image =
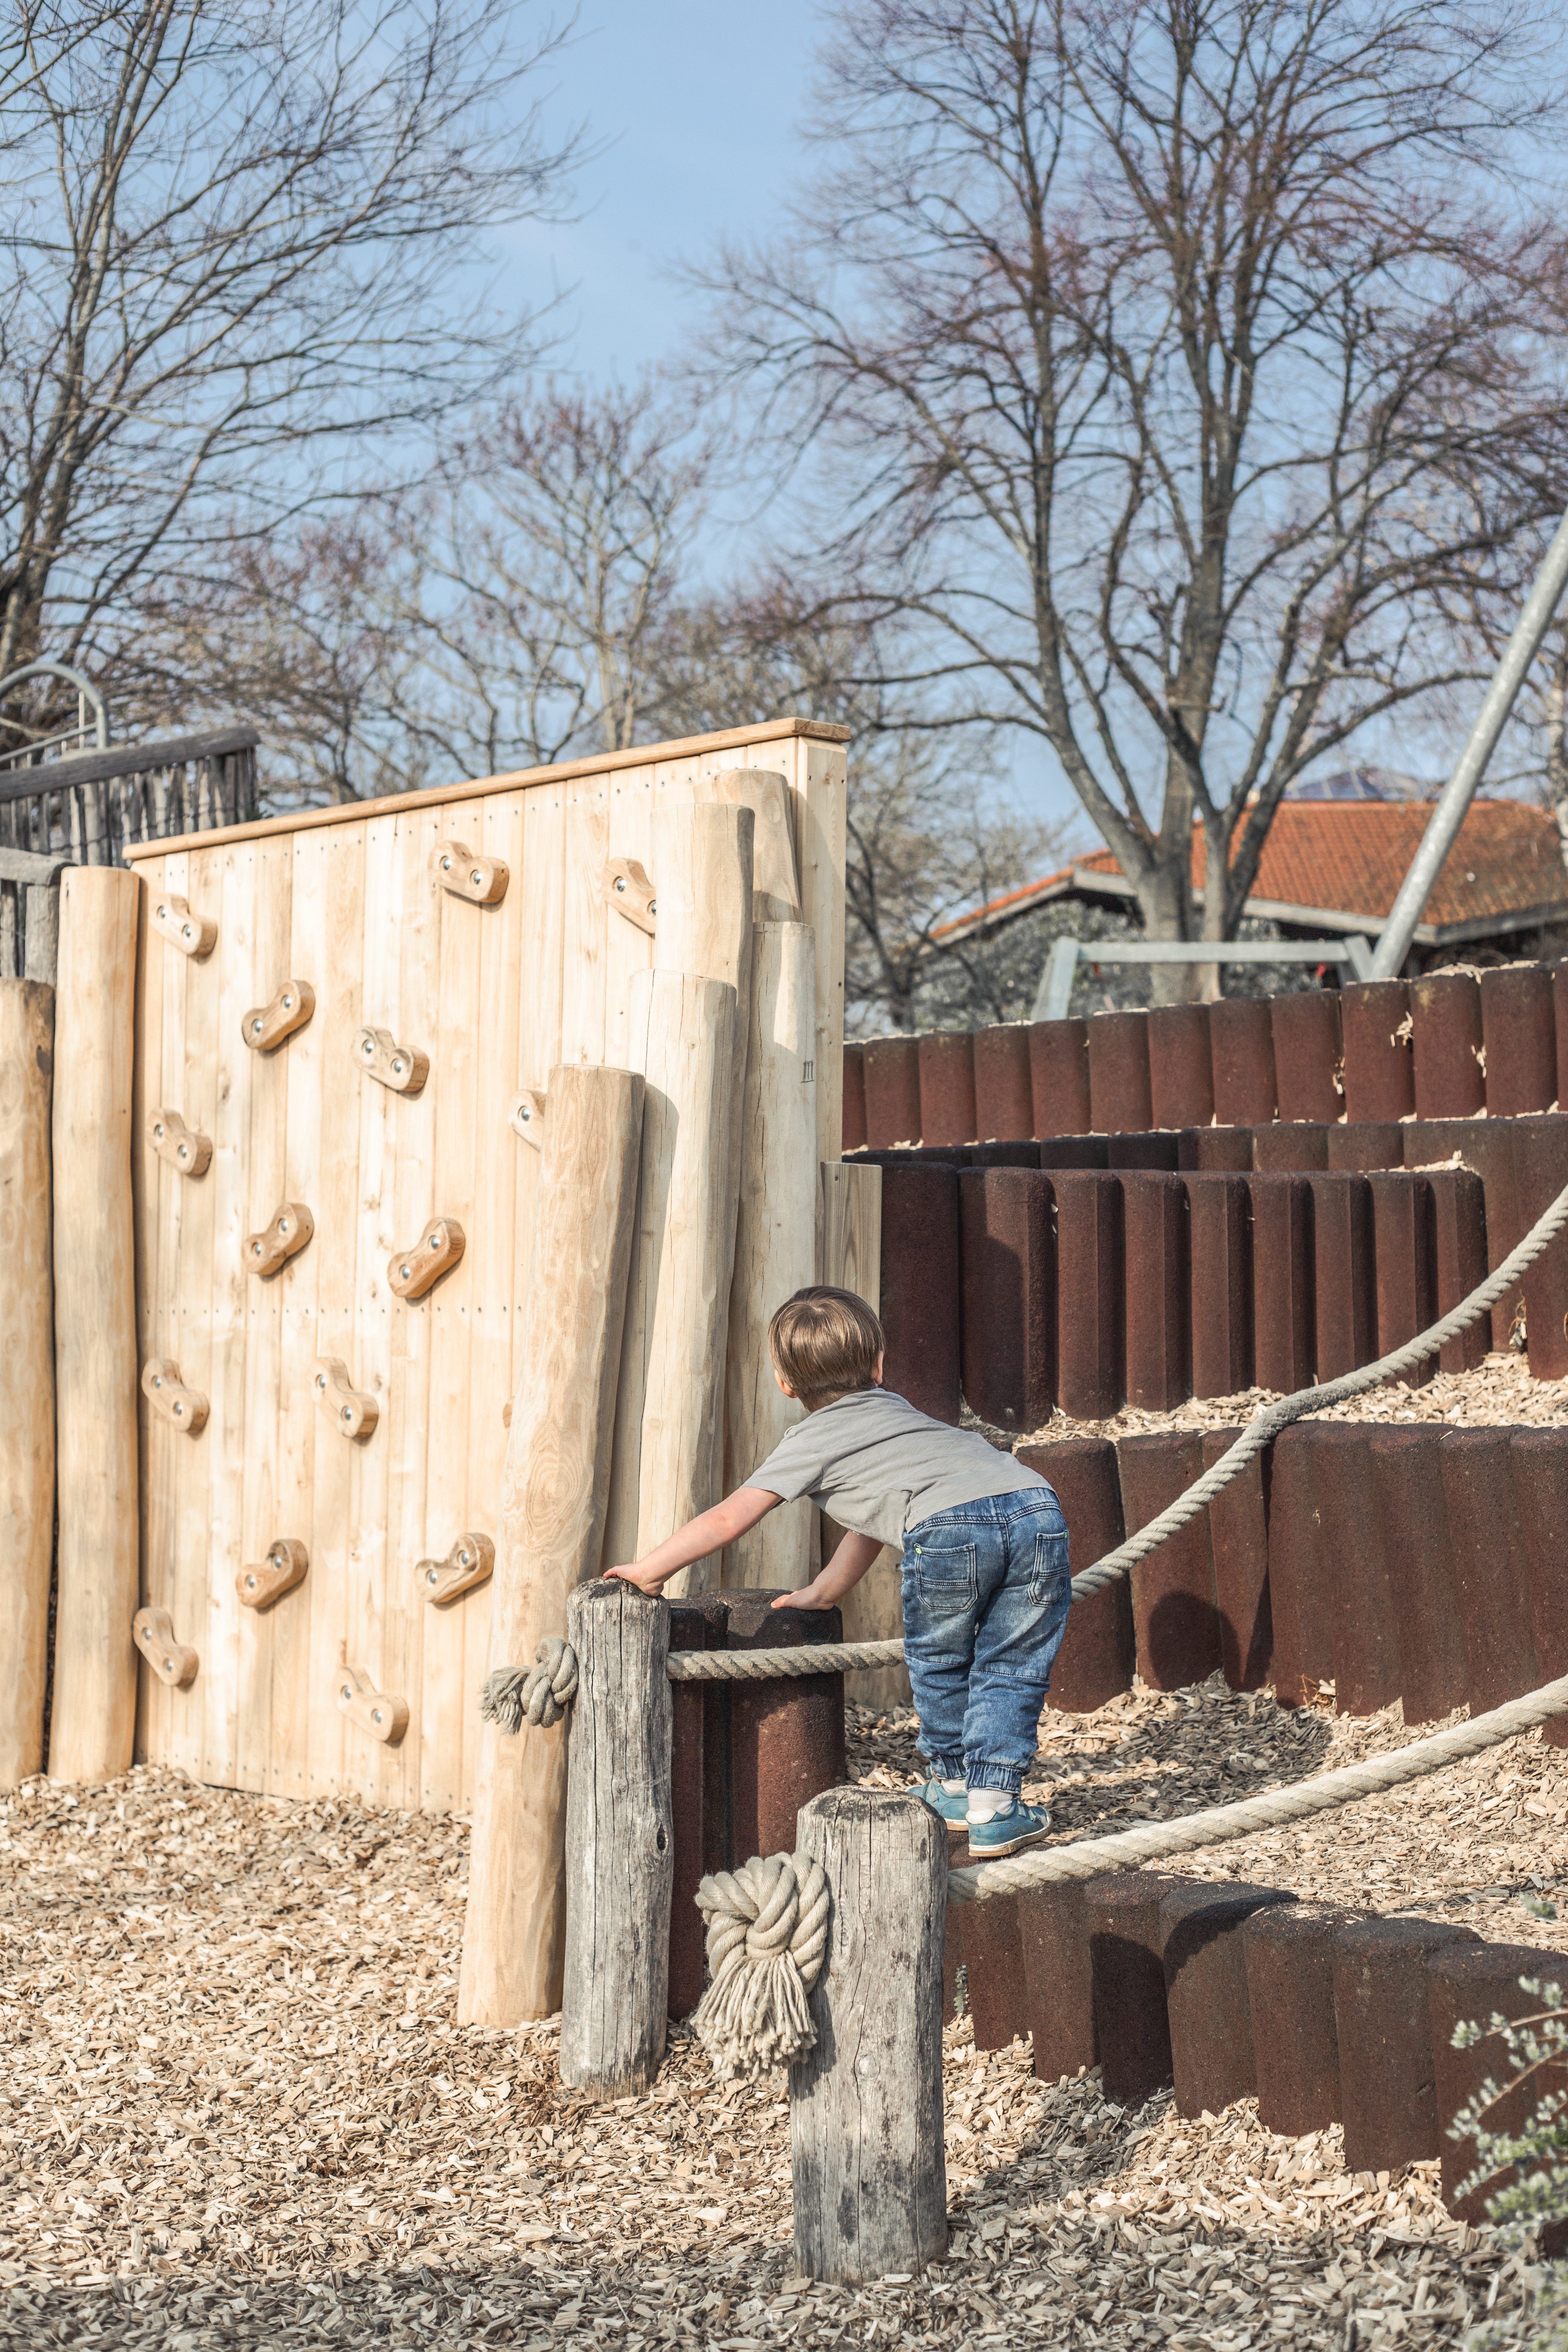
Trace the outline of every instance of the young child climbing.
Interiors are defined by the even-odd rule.
[[[1038,1720],[1070,1602],[1068,1535],[1057,1496],[1044,1478],[972,1432],[940,1423],[881,1385],[885,1342],[879,1318],[857,1295],[823,1286],[799,1291],[772,1317],[767,1343],[780,1390],[804,1405],[805,1414],[743,1485],[637,1562],[609,1570],[654,1594],[679,1570],[732,1542],[782,1503],[806,1497],[849,1531],[811,1584],[775,1601],[775,1608],[828,1609],[865,1576],[884,1545],[901,1546],[905,1656],[930,1775],[921,1794],[947,1822],[966,1822],[973,1853],[1007,1855],[1046,1832],[1049,1814],[1022,1801],[1022,1778],[1037,1754]]]

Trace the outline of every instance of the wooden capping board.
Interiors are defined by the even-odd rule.
[[[845,758],[840,731],[790,721],[134,848],[134,870],[145,889],[180,892],[219,923],[213,954],[194,961],[144,924],[139,932],[133,1156],[139,1362],[166,1355],[211,1402],[208,1426],[192,1439],[141,1408],[141,1601],[163,1610],[202,1663],[190,1686],[174,1690],[140,1667],[137,1753],[206,1781],[311,1798],[350,1791],[376,1805],[443,1809],[472,1800],[491,1605],[488,1583],[435,1608],[416,1590],[415,1570],[468,1529],[496,1538],[507,1442],[501,1407],[517,1388],[531,1282],[539,1157],[507,1124],[510,1099],[562,1064],[626,1066],[631,982],[653,963],[653,941],[605,903],[598,880],[606,853],[650,858],[654,809],[728,767],[763,768],[784,775],[805,921],[818,940],[817,1066],[837,1067],[842,991]],[[387,1263],[437,1215],[455,1215],[468,1236],[462,1259],[418,1300],[391,1295]],[[441,891],[427,867],[434,842],[453,835],[510,869],[505,897],[485,907]],[[383,1025],[431,1059],[426,1087],[407,1097],[365,1080],[350,1050],[361,1024]],[[246,1050],[239,1017],[290,975],[312,983],[314,1015],[268,1055]],[[240,1245],[289,1198],[310,1206],[313,1237],[266,1283],[243,1273]],[[319,1409],[310,1382],[319,1355],[340,1357],[381,1415],[367,1439],[345,1440]],[[409,1706],[407,1734],[395,1745],[372,1740],[333,1703],[333,1681],[347,1665]],[[265,1612],[241,1607],[235,1577],[281,1538],[304,1544],[309,1572]],[[145,1139],[145,1116],[161,1103],[213,1139],[212,1164],[194,1179],[159,1160]],[[838,1157],[837,1084],[818,1080],[819,1159]]]

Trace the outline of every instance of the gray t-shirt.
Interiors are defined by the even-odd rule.
[[[939,1513],[979,1499],[1048,1484],[1039,1474],[991,1445],[981,1434],[932,1420],[893,1391],[875,1389],[850,1392],[805,1416],[744,1483],[792,1501],[805,1496],[842,1527],[899,1547],[909,1528]]]

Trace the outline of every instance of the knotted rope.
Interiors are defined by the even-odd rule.
[[[807,1999],[820,1973],[826,1950],[830,1896],[823,1864],[800,1853],[750,1860],[740,1870],[704,1876],[695,1899],[708,1920],[706,1946],[710,1981],[692,2021],[718,2077],[729,2080],[800,2060],[816,2045]]]
[[[504,1735],[517,1734],[525,1722],[547,1729],[562,1719],[578,1687],[578,1659],[569,1643],[558,1637],[547,1637],[538,1644],[532,1669],[500,1668],[488,1675],[479,1693],[480,1717],[496,1725]]]

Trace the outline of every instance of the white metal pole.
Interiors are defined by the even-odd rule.
[[[1397,977],[1433,889],[1517,696],[1568,583],[1568,516],[1563,517],[1518,620],[1461,758],[1436,803],[1429,823],[1380,937],[1373,961],[1373,979]]]

